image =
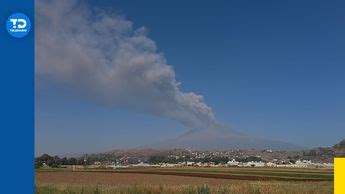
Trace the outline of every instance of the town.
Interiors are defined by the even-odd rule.
[[[110,152],[98,154],[87,154],[74,158],[70,158],[54,156],[50,156],[46,154],[36,158],[35,163],[36,168],[62,167],[63,168],[97,168],[114,169],[136,167],[183,167],[187,166],[200,167],[266,167],[307,168],[324,168],[333,169],[333,163],[332,158],[317,157],[315,154],[309,154],[314,151],[301,151],[297,152],[289,151],[257,150],[240,150],[218,151],[194,151],[187,149],[171,149],[165,150],[143,149],[141,150],[137,149],[135,150],[114,150]]]

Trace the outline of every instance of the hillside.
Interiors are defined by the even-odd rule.
[[[303,151],[303,158],[306,159],[316,161],[322,161],[333,162],[333,158],[336,157],[345,157],[345,139],[342,140],[342,141],[335,145],[331,147],[321,147],[315,148],[308,150]]]
[[[333,146],[333,150],[336,156],[345,156],[345,139],[342,140],[342,141],[337,144]]]

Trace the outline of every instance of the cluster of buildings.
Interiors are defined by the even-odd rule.
[[[216,164],[213,162],[207,162],[207,163],[187,161],[188,162],[170,163],[150,164],[142,162],[135,164],[125,165],[117,164],[113,162],[111,163],[103,164],[100,162],[96,162],[92,165],[90,167],[96,168],[102,166],[106,168],[113,168],[113,169],[133,167],[182,167],[186,166],[203,167],[270,167],[274,168],[275,167],[298,168],[328,168],[332,169],[333,167],[333,163],[315,163],[309,160],[297,160],[296,162],[292,163],[282,163],[275,160],[270,162],[259,161],[239,162],[234,159],[231,160],[230,160],[225,164]]]
[[[276,161],[266,162],[258,161],[260,162],[254,162],[254,161],[243,163],[237,162],[236,160],[232,160],[230,161],[226,164],[230,166],[247,167],[277,167],[304,168],[333,168],[333,163],[315,163],[309,160],[297,160],[296,162],[292,163],[280,163]]]
[[[303,157],[303,154],[283,151],[263,150],[239,150],[217,151],[195,151],[184,149],[185,150],[169,151],[167,154],[157,153],[157,155],[152,154],[123,154],[115,158],[107,158],[108,162],[100,162],[96,160],[93,160],[93,165],[89,165],[90,168],[112,168],[143,167],[182,167],[186,166],[203,167],[267,167],[306,168],[333,168],[333,163],[330,163],[329,160],[324,160],[317,158],[313,161],[309,158]],[[149,158],[153,156],[154,159]]]

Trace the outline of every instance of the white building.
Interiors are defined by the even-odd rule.
[[[230,166],[239,166],[239,161],[238,163],[235,159],[231,159],[233,160],[227,162],[227,165]]]
[[[266,166],[271,167],[277,167],[277,164],[276,164],[272,162],[268,162],[267,161]]]

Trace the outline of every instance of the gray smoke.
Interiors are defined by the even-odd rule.
[[[148,37],[145,27],[134,29],[132,23],[119,14],[91,7],[83,2],[72,0],[36,0],[36,67],[35,72],[38,83],[42,78],[51,82],[64,85],[74,89],[85,97],[105,106],[128,108],[132,110],[145,112],[162,117],[173,119],[188,127],[196,129],[209,128],[216,124],[212,110],[204,101],[202,96],[192,92],[188,93],[182,92],[179,88],[179,84],[176,80],[173,68],[167,64],[165,57],[157,49],[155,42]]]

